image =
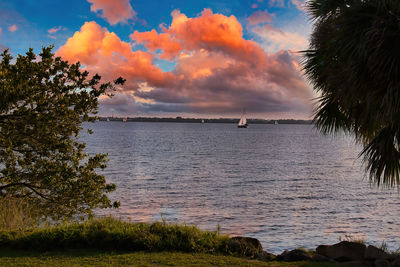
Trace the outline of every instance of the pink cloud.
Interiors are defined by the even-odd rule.
[[[275,51],[284,49],[289,50],[294,50],[298,51],[306,49],[308,46],[308,41],[306,37],[296,32],[291,32],[280,30],[269,24],[265,25],[257,26],[251,29],[252,32],[261,37],[265,45],[269,51]]]
[[[10,32],[14,32],[18,30],[18,26],[15,24],[14,24],[10,26],[9,25],[8,29]]]
[[[62,26],[57,26],[59,27],[54,27],[48,30],[49,35],[50,34],[53,34],[57,32],[62,29]]]
[[[104,18],[112,25],[119,23],[126,23],[130,19],[136,16],[137,13],[134,11],[128,0],[86,0],[92,4],[90,8],[92,12],[100,13],[100,16]]]
[[[285,3],[284,5],[284,0],[269,0],[269,5],[279,7],[284,7]]]
[[[257,10],[259,11],[256,11],[252,14],[247,19],[249,25],[254,25],[259,24],[270,23],[272,20],[272,15],[267,11],[263,11]]]
[[[0,26],[0,35],[1,35],[3,30],[2,29]]]
[[[305,0],[291,0],[288,2],[295,6],[298,10],[303,11],[305,10],[304,6],[305,4]],[[269,0],[269,4],[270,6],[281,7],[285,7],[285,1],[283,0]]]
[[[109,80],[121,76],[128,80],[122,89],[116,92],[116,97],[111,99],[101,99],[101,113],[117,109],[122,113],[139,112],[152,113],[167,112],[196,114],[235,114],[243,108],[254,114],[269,112],[276,113],[299,112],[307,115],[311,108],[310,102],[311,92],[301,74],[297,58],[290,52],[283,50],[268,55],[261,46],[254,41],[244,39],[242,27],[236,17],[217,14],[206,8],[199,16],[191,18],[177,10],[173,11],[171,25],[164,25],[161,34],[154,30],[147,32],[134,32],[130,38],[137,43],[142,43],[149,51],[133,50],[130,44],[120,40],[116,34],[108,31],[94,22],[87,22],[56,53],[69,61],[80,61],[90,73],[98,73]],[[175,69],[165,73],[154,64],[158,57],[175,61]]]
[[[218,52],[200,50],[178,59],[177,65],[174,71],[176,76],[181,78],[167,88],[158,88],[144,92],[138,91],[134,94],[144,99],[150,99],[159,104],[156,108],[160,109],[173,106],[184,111],[207,114],[233,114],[244,107],[253,113],[297,111],[307,113],[307,102],[310,97],[310,92],[301,75],[295,57],[286,51],[281,51],[266,58],[265,65],[257,66],[251,62],[237,60],[229,55]]]
[[[305,0],[291,0],[292,4],[296,6],[297,8],[298,9],[302,11],[306,10],[305,9]]]
[[[258,4],[255,3],[251,5],[251,8],[256,9],[254,8],[258,8]]]

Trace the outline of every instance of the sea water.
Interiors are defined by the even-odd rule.
[[[139,222],[150,222],[163,219],[170,222],[193,224],[204,230],[217,230],[219,225],[222,233],[254,237],[260,240],[265,250],[274,253],[279,253],[286,249],[304,247],[314,249],[319,244],[331,244],[348,239],[361,239],[378,246],[384,241],[391,250],[400,248],[400,220],[400,198],[397,189],[378,188],[370,183],[358,155],[361,149],[351,136],[340,135],[335,137],[321,135],[312,125],[251,125],[246,129],[240,129],[233,124],[106,122],[97,122],[89,125],[95,134],[82,136],[90,153],[108,153],[108,167],[103,173],[108,181],[117,184],[117,190],[109,196],[121,202],[121,208],[113,210],[109,209],[97,211],[98,215],[111,215]]]

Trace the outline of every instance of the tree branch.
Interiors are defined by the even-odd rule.
[[[0,187],[0,191],[10,187],[19,186],[24,186],[28,188],[38,195],[39,196],[46,200],[54,202],[52,199],[39,192],[37,189],[41,189],[40,187],[36,186],[21,182],[22,183],[13,183],[1,186]]]

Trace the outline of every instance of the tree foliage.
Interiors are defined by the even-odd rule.
[[[399,145],[400,139],[400,1],[396,0],[312,0],[307,3],[308,11],[314,23],[314,27],[309,50],[304,51],[304,60],[303,65],[307,76],[315,88],[320,94],[315,110],[314,122],[325,133],[334,133],[340,130],[344,130],[355,135],[364,148],[361,154],[372,179],[378,185],[382,183],[389,186],[399,185],[400,159]]]
[[[37,206],[44,217],[50,217],[56,219],[70,217],[75,214],[90,214],[93,208],[106,208],[118,204],[110,201],[106,194],[114,190],[116,185],[106,183],[105,177],[96,173],[96,170],[106,168],[106,154],[90,156],[84,151],[86,145],[78,140],[83,122],[91,122],[96,119],[91,115],[96,113],[99,96],[110,93],[116,84],[123,84],[124,80],[119,77],[113,84],[107,83],[100,84],[101,77],[97,75],[90,77],[88,71],[82,71],[79,63],[71,64],[52,54],[52,47],[43,48],[38,59],[31,48],[24,56],[20,55],[14,61],[7,50],[1,54],[0,73],[0,197],[22,198]]]

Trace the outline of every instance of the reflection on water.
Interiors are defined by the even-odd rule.
[[[321,136],[311,125],[252,125],[247,129],[239,129],[233,124],[144,123],[98,122],[91,125],[95,134],[81,138],[86,142],[91,153],[108,153],[110,161],[104,173],[109,181],[117,184],[117,190],[110,196],[121,201],[121,209],[97,211],[100,215],[111,214],[134,221],[149,221],[160,220],[160,216],[171,222],[194,224],[205,230],[215,230],[220,223],[222,232],[234,235],[246,235],[258,238],[266,250],[276,253],[298,247],[314,248],[318,245],[337,242],[340,236],[350,235],[380,244],[384,240],[392,250],[400,247],[399,239],[400,223],[397,219],[400,211],[398,190],[379,189],[369,184],[357,156],[360,150],[348,136],[334,137]]]

